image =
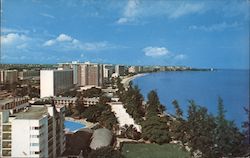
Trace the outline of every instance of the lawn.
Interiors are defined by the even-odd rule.
[[[181,149],[180,148],[178,145],[170,144],[165,144],[161,145],[155,144],[135,144],[125,143],[122,148],[122,154],[123,154],[125,158],[189,158],[190,156],[188,152]]]

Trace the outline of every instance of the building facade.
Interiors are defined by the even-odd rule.
[[[0,99],[0,110],[10,110],[11,113],[14,113],[19,111],[23,109],[28,106],[29,106],[29,101],[28,103],[29,98],[27,97],[12,97],[10,98]]]
[[[55,96],[68,90],[73,87],[73,71],[71,70],[41,70],[40,73],[40,96],[41,98],[46,97]]]
[[[117,75],[118,76],[124,76],[125,74],[125,70],[126,72],[125,66],[121,65],[116,65],[115,68],[115,72]]]
[[[84,64],[80,64],[80,67],[78,72],[79,76],[79,85],[82,86],[90,85],[101,86],[103,85],[103,65],[99,64],[87,63],[82,63]]]
[[[0,70],[0,83],[5,84],[12,84],[18,81],[18,71],[16,70]]]
[[[35,70],[24,70],[18,73],[18,77],[20,80],[31,79],[35,77],[39,77],[40,74],[39,71]]]
[[[50,105],[37,105],[28,108],[23,111],[10,115],[9,110],[0,111],[0,147],[1,145],[0,157],[44,157],[53,158],[58,157],[62,154],[65,149],[65,145],[64,126],[63,127],[65,108],[56,109]]]
[[[71,107],[69,106],[75,107],[77,104],[77,97],[56,97],[54,98],[53,99],[54,103],[56,107]]]

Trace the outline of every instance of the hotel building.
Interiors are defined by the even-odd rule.
[[[24,70],[18,73],[18,78],[21,80],[31,79],[37,77],[35,78],[39,77],[40,74],[38,70],[28,70],[24,69]]]
[[[0,70],[0,83],[7,84],[5,83],[12,84],[18,81],[18,71],[16,70]]]
[[[101,86],[103,85],[103,65],[90,63],[83,63],[85,64],[80,64],[79,75],[79,85],[82,86],[90,85]]]
[[[139,71],[139,66],[131,66],[128,68],[128,72],[131,73],[138,73]]]
[[[41,70],[40,73],[40,96],[41,98],[46,97],[55,96],[68,90],[73,87],[73,71],[71,70]]]
[[[11,115],[8,110],[4,110],[0,111],[0,157],[44,157],[53,158],[58,157],[62,154],[65,149],[64,122],[64,107],[55,109],[52,105],[36,105],[35,106],[29,107],[24,110],[20,112],[15,113]]]
[[[125,74],[125,66],[120,65],[116,65],[115,68],[115,72],[117,76],[124,76]]]

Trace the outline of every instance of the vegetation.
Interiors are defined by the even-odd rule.
[[[223,157],[242,156],[246,153],[247,149],[243,142],[244,138],[242,134],[233,122],[226,120],[225,116],[225,112],[223,102],[220,97],[218,100],[218,113],[215,117],[207,112],[206,108],[199,106],[193,101],[189,101],[188,115],[186,120],[183,118],[181,109],[180,109],[177,101],[174,101],[173,104],[176,110],[176,119],[171,124],[170,129],[173,139],[178,140],[182,142],[182,144],[186,144],[191,149],[191,153],[197,156],[208,158],[213,157]]]
[[[168,122],[167,117],[152,116],[152,117],[147,118],[146,120],[142,122],[142,138],[145,140],[147,140],[153,143],[163,144],[164,143],[169,143],[171,140],[169,130]]]
[[[86,121],[95,122],[99,122],[102,126],[107,128],[111,130],[116,127],[117,123],[117,119],[114,114],[111,110],[111,107],[109,105],[97,104],[98,105],[88,107],[81,115],[85,118],[88,120]]]
[[[159,98],[156,91],[155,90],[151,90],[153,91],[150,91],[148,95],[147,110],[147,117],[155,116],[159,114],[164,114],[162,113],[166,110],[164,106],[160,103]]]
[[[39,97],[40,97],[40,89],[36,88],[31,85],[31,83],[29,83],[22,85],[22,83],[20,82],[16,82],[11,84],[6,83],[8,84],[2,84],[0,91],[1,90],[7,90],[7,91],[12,93],[13,96],[23,97],[24,96],[29,96],[30,98]]]
[[[129,125],[126,125],[122,128],[121,133],[121,137],[122,137],[135,140],[139,140],[141,137],[141,133],[137,131],[137,130],[133,125],[127,126]]]
[[[88,156],[88,158],[121,158],[123,157],[120,152],[121,151],[115,150],[111,147],[103,147],[101,148],[100,148],[96,150],[92,150]]]
[[[192,153],[197,152],[195,153],[200,153],[202,157],[214,157],[213,154],[213,145],[214,147],[213,140],[213,136],[214,128],[217,126],[215,125],[213,116],[208,114],[206,108],[199,106],[196,105],[194,101],[190,100],[192,101],[189,101],[190,105],[189,105],[187,122],[186,123],[186,127],[187,127],[185,132],[187,133],[186,137],[187,141]]]
[[[122,149],[122,155],[126,158],[189,158],[190,156],[190,154],[186,151],[182,150],[178,145],[170,144],[165,144],[161,145],[155,144],[138,144],[124,143]]]
[[[124,104],[125,107],[128,113],[138,122],[142,121],[142,119],[145,115],[145,107],[143,105],[143,97],[140,93],[140,88],[139,90],[138,86],[132,86],[132,82],[130,82],[129,87],[127,91],[123,92],[124,94],[121,99]]]
[[[173,140],[179,140],[182,144],[182,145],[186,143],[185,136],[186,122],[187,121],[183,119],[183,112],[180,108],[179,104],[177,100],[175,100],[171,103],[174,105],[175,111],[175,118],[176,116],[175,120],[170,121],[170,127],[171,131],[170,129],[171,136]]]

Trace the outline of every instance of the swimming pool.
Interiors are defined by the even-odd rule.
[[[74,132],[80,129],[85,127],[85,125],[80,123],[66,120],[64,122],[65,129],[70,130],[68,131]]]

